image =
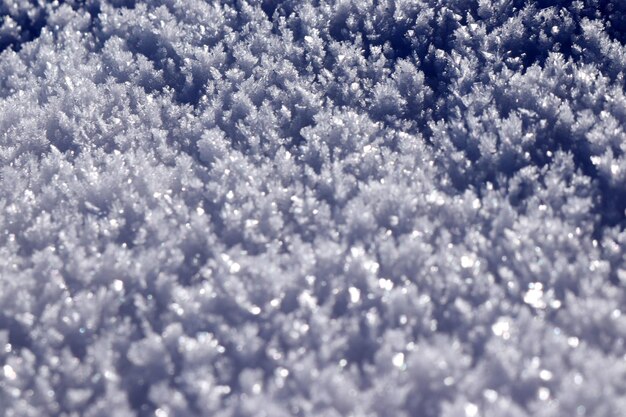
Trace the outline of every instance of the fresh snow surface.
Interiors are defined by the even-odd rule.
[[[626,416],[626,6],[625,0],[67,0],[1,0],[0,13],[0,417],[523,417],[622,417]]]

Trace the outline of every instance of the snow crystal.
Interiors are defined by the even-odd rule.
[[[289,376],[289,370],[285,368],[280,367],[277,369],[277,373],[281,378],[285,378]]]
[[[455,381],[454,377],[449,376],[445,378],[444,378],[443,382],[445,386],[450,386],[454,385]]]
[[[350,295],[350,299],[352,303],[358,303],[361,298],[361,292],[358,288],[354,287],[350,287],[348,290]]]
[[[475,417],[479,414],[478,413],[479,410],[477,405],[472,403],[467,403],[464,408],[465,414],[466,417]]]
[[[241,268],[239,264],[236,262],[232,262],[229,267],[229,272],[235,274],[239,272]]]
[[[626,7],[620,1],[526,2],[519,0],[440,1],[180,0],[156,1],[0,1],[0,387],[1,414],[20,416],[297,416],[384,415],[435,417],[491,415],[622,415],[626,381],[623,310],[626,278],[626,163],[624,158],[626,45]]]
[[[119,292],[123,290],[124,288],[124,284],[122,280],[117,279],[113,281],[113,287],[115,291]]]
[[[583,377],[580,373],[576,373],[574,376],[574,383],[577,385],[581,385],[583,382]]]
[[[549,371],[545,369],[544,369],[539,372],[539,376],[541,380],[547,381],[551,380],[553,376],[552,372]]]
[[[405,362],[405,357],[404,353],[400,352],[398,353],[397,353],[393,356],[392,361],[393,365],[398,368],[404,368]]]
[[[488,402],[493,403],[497,401],[499,396],[497,392],[496,391],[491,389],[488,389],[483,392],[483,395]]]
[[[316,297],[315,297],[308,291],[304,291],[299,295],[298,299],[301,306],[304,307],[312,309],[316,307],[317,306],[317,302]]]
[[[497,322],[492,325],[492,331],[496,336],[501,337],[505,340],[507,340],[510,338],[511,334],[510,335],[511,325],[507,318],[500,318]]]
[[[3,370],[4,376],[9,380],[13,380],[17,378],[17,375],[13,368],[10,365],[6,364],[5,366],[4,364]]]
[[[540,387],[538,391],[538,398],[542,401],[546,401],[550,399],[550,394],[551,394],[549,389],[545,387]]]
[[[544,299],[543,284],[538,282],[528,284],[528,289],[525,293],[523,298],[524,302],[534,308],[538,309],[542,309],[546,308],[546,303]]]
[[[469,268],[473,267],[475,263],[475,259],[470,255],[463,255],[461,258],[461,267],[466,269]]]
[[[574,348],[578,347],[579,343],[579,338],[575,337],[568,337],[567,342],[570,347]]]
[[[394,285],[393,281],[383,278],[381,278],[378,280],[378,284],[380,288],[386,291],[390,291],[393,289]]]

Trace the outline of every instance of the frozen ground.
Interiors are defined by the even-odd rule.
[[[626,3],[620,0],[551,1],[497,0],[222,0],[84,1],[2,0],[0,4],[0,417],[198,417],[202,416],[437,417],[624,417],[626,402],[626,215]]]

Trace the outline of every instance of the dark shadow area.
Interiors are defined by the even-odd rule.
[[[14,34],[0,34],[0,53],[9,48],[16,52],[20,51],[23,44],[31,41],[39,37],[43,28],[47,23],[47,15],[42,9],[37,15],[31,18],[28,14],[22,13],[17,16],[10,16],[4,12],[2,15],[0,21],[0,27],[7,19],[12,18],[17,26],[18,33],[16,37]]]
[[[29,333],[29,330],[15,319],[11,317],[8,317],[3,314],[0,314],[0,330],[8,330],[9,335],[8,340],[11,345],[13,349],[26,348],[30,348],[32,343],[31,337]]]
[[[269,20],[272,20],[273,18],[274,13],[278,7],[281,2],[280,0],[263,0],[261,7],[263,11],[267,16]]]

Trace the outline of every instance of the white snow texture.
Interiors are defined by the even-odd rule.
[[[0,0],[0,417],[314,417],[624,417],[626,412],[626,160],[626,2],[619,0]]]

